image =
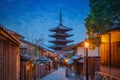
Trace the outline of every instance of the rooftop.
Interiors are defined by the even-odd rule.
[[[50,31],[56,32],[57,30],[70,31],[74,29],[64,26],[62,23],[60,24],[54,28],[50,29]]]
[[[66,34],[60,33],[56,33],[52,35],[48,35],[51,37],[58,37],[56,36],[68,37],[73,36],[73,34],[64,33]]]

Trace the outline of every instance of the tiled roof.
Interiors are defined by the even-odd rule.
[[[74,63],[74,60],[73,59],[69,59],[67,64],[70,65]]]
[[[57,39],[58,40],[54,40],[48,41],[52,43],[61,42],[65,42],[66,43],[73,42],[73,40],[69,40]]]
[[[73,34],[71,34],[63,33],[65,34],[61,33],[56,33],[52,35],[48,35],[51,37],[55,37],[59,36],[68,37],[73,36]]]
[[[4,35],[4,36],[17,44],[20,44],[19,40],[14,36],[9,33],[6,29],[6,28],[1,25],[0,26],[0,34]]]
[[[67,27],[62,24],[59,24],[58,26],[52,29],[50,29],[50,31],[54,31],[59,29],[62,30],[69,31],[73,29],[68,27]]]
[[[76,55],[71,58],[73,59],[77,59],[81,58],[81,55]]]

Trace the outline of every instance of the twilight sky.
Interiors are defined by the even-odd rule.
[[[74,29],[68,33],[73,34],[74,34],[74,36],[68,39],[74,40],[74,43],[77,43],[85,39],[86,35],[86,33],[85,35],[86,30],[84,26],[84,21],[87,16],[88,15],[90,10],[89,9],[89,0],[0,0],[0,24],[4,25],[5,27],[17,32],[22,35],[26,37],[27,41],[28,40],[32,38],[33,39],[41,37],[39,36],[44,37],[46,46],[51,44],[47,42],[53,39],[48,36],[49,35],[53,33],[48,30],[55,27],[59,24],[59,13],[61,7],[62,13],[62,23],[66,26]]]

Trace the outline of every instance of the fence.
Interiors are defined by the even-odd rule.
[[[109,43],[105,43],[101,44],[101,51],[100,49],[101,53],[100,55],[101,55],[100,59],[101,57],[100,62],[100,71],[103,72],[107,73],[120,77],[120,42],[114,42],[110,44]]]

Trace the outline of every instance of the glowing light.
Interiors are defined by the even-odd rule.
[[[57,60],[57,57],[55,57],[55,60]]]
[[[65,59],[66,64],[68,61],[68,59]]]
[[[88,48],[89,47],[89,43],[87,42],[83,43],[85,44],[85,48]]]

